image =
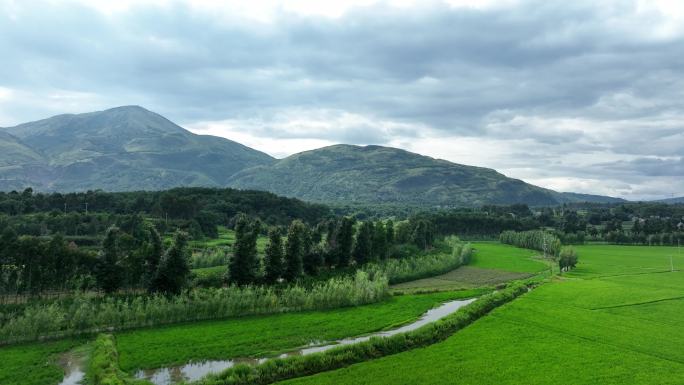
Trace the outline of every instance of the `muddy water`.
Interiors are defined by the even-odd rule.
[[[200,379],[211,373],[218,373],[235,365],[240,363],[255,365],[266,360],[248,359],[237,359],[233,360],[209,361],[195,362],[180,366],[163,368],[150,370],[139,370],[134,376],[139,379],[146,379],[155,384],[160,385],[176,384],[182,381],[195,381]]]
[[[198,380],[210,374],[218,373],[237,364],[244,363],[252,365],[261,363],[272,357],[266,357],[258,359],[241,359],[195,362],[184,365],[148,370],[140,370],[134,376],[139,379],[146,379],[156,385],[173,385],[185,381],[193,381]],[[343,339],[322,344],[318,343],[313,343],[306,347],[282,354],[277,357],[284,358],[289,356],[306,355],[325,351],[341,345],[348,345],[365,341],[373,337],[386,337],[414,330],[443,318],[475,300],[476,299],[466,299],[447,302],[426,312],[421,318],[414,322],[395,329],[390,330],[359,337]]]
[[[65,374],[63,379],[59,385],[76,385],[81,384],[85,376],[84,369],[84,359],[82,354],[77,354],[73,352],[68,352],[60,355],[58,362],[59,366],[63,368]]]

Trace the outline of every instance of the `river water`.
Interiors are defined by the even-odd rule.
[[[194,362],[183,365],[149,370],[139,370],[134,376],[139,379],[146,379],[156,385],[173,385],[185,381],[194,381],[202,378],[209,374],[215,374],[240,363],[255,364],[261,363],[273,357],[265,357],[257,359],[233,359],[229,360]],[[281,354],[278,358],[285,358],[290,356],[305,355],[322,352],[343,345],[348,345],[366,341],[373,337],[387,337],[411,331],[450,315],[466,305],[472,303],[476,299],[466,299],[447,302],[426,312],[415,322],[393,329],[359,337],[348,338],[321,344],[319,343]]]
[[[210,374],[215,374],[239,364],[245,364],[254,365],[262,363],[275,357],[265,357],[261,358],[238,358],[226,360],[212,360],[186,363],[188,364],[153,369],[139,370],[133,376],[138,379],[146,379],[156,385],[174,385],[184,381],[196,381]],[[415,322],[393,329],[362,336],[321,343],[313,342],[308,346],[284,353],[276,357],[283,358],[291,356],[304,355],[322,352],[341,345],[348,345],[366,341],[373,337],[387,337],[415,330],[423,326],[441,319],[455,312],[461,308],[475,301],[475,299],[449,301],[428,311]],[[84,378],[83,358],[70,352],[62,355],[59,362],[65,372],[65,379],[58,385],[79,385]]]

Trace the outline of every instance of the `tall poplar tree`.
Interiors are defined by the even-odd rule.
[[[230,264],[228,274],[229,282],[239,285],[255,284],[258,274],[258,263],[256,243],[260,229],[260,223],[257,221],[251,221],[243,214],[239,214],[235,226],[235,235],[236,239],[233,248],[234,252]]]
[[[265,274],[264,278],[267,283],[274,283],[283,276],[284,270],[283,245],[280,230],[273,226],[269,231],[269,242],[266,248],[264,261],[265,267]]]
[[[170,294],[179,294],[187,284],[190,273],[190,269],[189,262],[190,252],[188,248],[188,235],[184,232],[179,231],[175,234],[173,243],[164,254],[159,264],[156,281],[158,291]]]
[[[354,244],[353,256],[356,263],[359,266],[371,261],[373,252],[372,243],[374,232],[373,223],[368,221],[362,223],[359,227],[355,245]]]
[[[118,241],[120,230],[116,227],[110,227],[107,231],[102,245],[102,249],[97,258],[97,263],[95,275],[98,286],[106,293],[112,293],[118,290],[121,286],[123,282],[123,268],[121,262],[121,257],[118,245]]]
[[[294,281],[302,275],[303,271],[303,259],[305,251],[305,226],[303,222],[299,220],[294,220],[290,225],[288,231],[285,249],[285,269],[284,278],[288,281]]]

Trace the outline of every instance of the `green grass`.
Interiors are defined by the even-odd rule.
[[[493,269],[511,272],[526,273],[536,273],[548,268],[545,263],[535,258],[541,253],[513,246],[496,243],[472,243],[475,252],[469,266],[487,269]]]
[[[407,291],[428,290],[462,289],[486,286],[494,286],[501,283],[528,277],[544,270],[548,270],[548,265],[537,258],[539,253],[534,251],[518,248],[513,246],[496,243],[473,243],[474,252],[470,263],[457,269],[442,275],[398,284],[392,286],[393,290]]]
[[[684,252],[679,256],[677,247],[631,246],[600,245],[575,246],[580,256],[581,263],[571,275],[585,277],[598,277],[610,275],[633,274],[660,272],[670,270],[670,262],[669,255],[673,256],[673,261],[676,269],[684,269]]]
[[[223,246],[232,246],[235,241],[235,234],[234,230],[226,228],[225,226],[218,226],[218,233],[219,235],[217,239],[208,238],[201,240],[194,240],[190,242],[190,246],[194,248],[207,248]],[[257,239],[257,249],[259,253],[263,254],[268,243],[268,237],[264,236],[259,236]]]
[[[479,268],[467,266],[463,266],[448,273],[439,276],[428,278],[397,284],[391,286],[392,290],[397,291],[405,291],[428,290],[433,289],[437,290],[452,289],[465,289],[486,286],[494,286],[505,282],[528,277],[530,273],[525,273],[509,272],[500,270]]]
[[[59,383],[63,377],[63,373],[61,368],[57,364],[60,353],[63,353],[82,343],[82,341],[69,339],[59,341],[28,344],[0,348],[0,384],[5,385],[47,385]]]
[[[351,366],[347,368],[286,382],[290,384],[512,384],[682,384],[684,376],[684,298],[684,272],[662,272],[669,269],[669,256],[675,248],[653,247],[606,246],[578,246],[580,261],[577,269],[498,309],[441,343],[388,357]],[[675,258],[675,267],[682,261]]]
[[[383,303],[343,309],[252,317],[220,321],[203,322],[120,333],[116,335],[121,368],[126,371],[144,368],[152,368],[187,362],[193,360],[223,359],[241,357],[258,357],[305,345],[312,341],[324,341],[359,335],[399,325],[413,320],[429,309],[442,302],[450,299],[472,297],[483,292],[476,291],[446,292],[406,296],[396,296]]]

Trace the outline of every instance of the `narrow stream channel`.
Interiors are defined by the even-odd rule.
[[[241,358],[228,360],[193,362],[184,365],[137,371],[134,376],[139,379],[146,379],[156,385],[173,385],[185,381],[196,381],[210,374],[218,373],[237,364],[245,363],[255,365],[274,357],[265,357],[260,359]],[[306,355],[325,351],[341,345],[348,345],[365,341],[373,337],[386,337],[414,330],[443,318],[455,312],[462,307],[475,301],[475,299],[449,301],[428,311],[415,322],[390,330],[359,337],[343,339],[339,340],[302,348],[281,354],[278,358],[285,358],[291,356]]]
[[[63,379],[59,385],[79,385],[83,380],[85,376],[84,369],[84,358],[81,354],[77,354],[71,351],[63,354],[59,357],[58,363],[63,369],[65,374]]]
[[[191,362],[184,365],[142,370],[138,370],[134,376],[138,379],[146,379],[156,385],[174,385],[184,381],[196,381],[210,374],[214,374],[239,364],[257,365],[275,357],[265,357],[261,358],[238,358],[226,360],[214,360]],[[379,332],[359,337],[348,338],[324,343],[316,342],[304,347],[276,356],[283,359],[290,356],[306,355],[325,351],[341,345],[348,345],[366,341],[373,337],[387,337],[411,331],[441,319],[453,313],[477,299],[471,299],[450,301],[428,311],[420,317],[417,321],[391,330]],[[59,363],[65,372],[65,377],[59,385],[79,385],[84,378],[83,357],[70,352],[61,355]]]

